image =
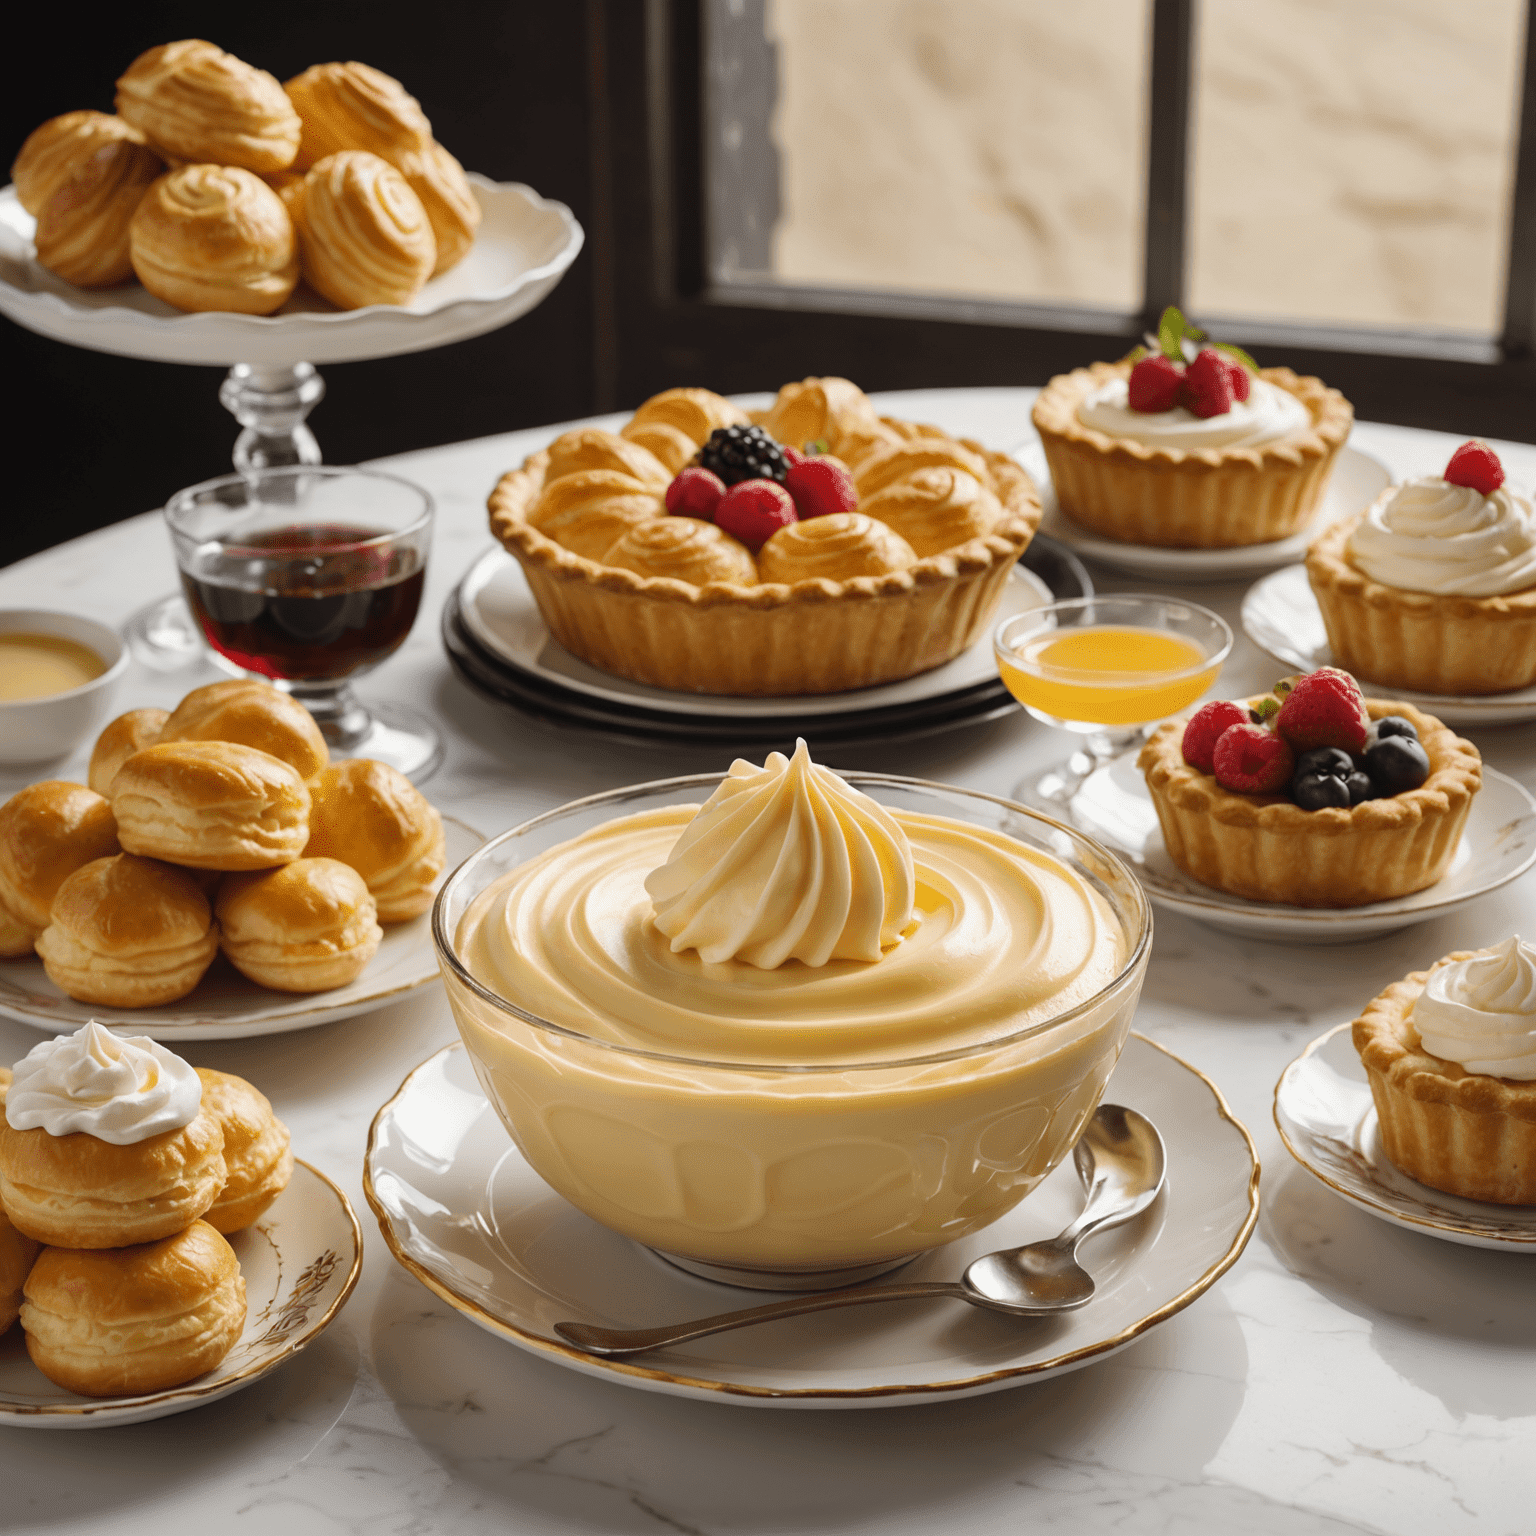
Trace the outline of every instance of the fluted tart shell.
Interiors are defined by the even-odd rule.
[[[1403,896],[1432,885],[1446,874],[1481,782],[1481,759],[1476,747],[1407,702],[1366,699],[1371,719],[1397,714],[1412,721],[1430,761],[1430,776],[1418,789],[1349,807],[1306,811],[1283,796],[1237,794],[1223,788],[1213,776],[1183,762],[1184,718],[1168,721],[1154,732],[1137,759],[1158,816],[1168,856],[1181,871],[1200,883],[1249,900],[1309,908],[1349,908]]]

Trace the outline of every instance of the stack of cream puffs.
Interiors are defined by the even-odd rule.
[[[254,1223],[288,1184],[294,1166],[287,1131],[258,1090],[240,1078],[190,1065],[148,1038],[121,1038],[93,1021],[73,1035],[44,1041],[17,1064],[0,1098],[0,1333],[19,1319],[33,1363],[55,1384],[87,1396],[142,1394],[176,1386],[216,1367],[241,1336],[246,1314],[245,1286],[234,1251],[224,1236]]]
[[[456,265],[472,244],[482,213],[461,165],[438,142],[418,102],[393,78],[357,61],[316,65],[285,84],[204,40],[187,39],[148,49],[117,80],[116,114],[80,110],[49,120],[28,136],[11,171],[19,200],[37,220],[36,247],[40,264],[79,287],[107,287],[137,278],[151,293],[182,310],[271,314],[286,302],[301,279],[340,308],[410,303],[428,279]]]
[[[358,759],[331,765],[325,740],[306,709],[263,681],[232,680],[193,690],[172,712],[140,708],[111,721],[94,747],[86,786],[55,780],[29,786],[0,807],[0,957],[36,951],[51,981],[77,1001],[118,1008],[162,1007],[192,992],[220,950],[247,979],[276,990],[309,994],[345,985],[359,976],[382,940],[381,924],[415,917],[428,906],[446,858],[441,816],[403,775],[383,764]]]

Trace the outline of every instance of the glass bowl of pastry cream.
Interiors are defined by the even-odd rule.
[[[813,763],[802,742],[793,757],[627,788],[574,802],[513,829],[477,850],[442,886],[432,924],[449,1001],[481,1084],[530,1166],[580,1211],[698,1274],[764,1288],[806,1289],[863,1279],[988,1225],[1021,1201],[1068,1153],[1100,1099],[1128,1031],[1150,954],[1151,912],[1130,869],[1096,842],[1013,803],[961,788],[865,773],[839,776]]]

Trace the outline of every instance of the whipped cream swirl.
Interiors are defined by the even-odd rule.
[[[654,905],[654,924],[669,940],[673,954],[692,948],[709,964],[736,959],[771,971],[792,958],[817,968],[834,959],[876,961],[912,921],[916,888],[912,852],[907,835],[884,807],[812,761],[802,738],[792,759],[772,752],[761,769],[741,759],[683,832],[665,863],[647,876],[644,883]]]
[[[1433,594],[1481,597],[1509,594],[1536,586],[1536,515],[1530,503],[1501,487],[1490,495],[1434,477],[1419,477],[1382,493],[1350,535],[1346,551],[1351,562],[1369,578],[1392,588]]]
[[[1469,1072],[1523,1081],[1536,1080],[1536,948],[1514,936],[1488,950],[1434,970],[1410,1014],[1424,1049],[1432,1055],[1456,1063]]]
[[[119,1037],[93,1020],[74,1034],[38,1043],[17,1065],[5,1102],[5,1118],[15,1130],[43,1129],[54,1137],[81,1132],[123,1147],[190,1124],[201,1108],[202,1084],[194,1068],[147,1037]]]
[[[1263,379],[1251,378],[1249,399],[1234,402],[1227,413],[1200,419],[1181,405],[1165,412],[1143,413],[1128,407],[1128,380],[1116,377],[1089,394],[1077,409],[1079,423],[1114,438],[1130,439],[1150,448],[1180,449],[1188,452],[1264,445],[1295,436],[1311,426],[1311,416],[1305,404],[1295,396]]]

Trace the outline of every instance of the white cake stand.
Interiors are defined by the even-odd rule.
[[[454,269],[427,284],[413,304],[339,311],[302,286],[275,316],[253,316],[223,312],[182,313],[135,284],[105,290],[80,290],[38,265],[33,240],[35,222],[18,203],[14,187],[0,188],[0,312],[36,333],[88,349],[148,360],[229,367],[219,397],[243,428],[233,454],[236,469],[321,462],[320,449],[304,418],[326,391],[315,364],[373,359],[435,348],[493,331],[533,309],[552,290],[580,252],[584,232],[568,208],[518,183],[496,183],[473,174],[469,177],[484,217],[471,252]]]

